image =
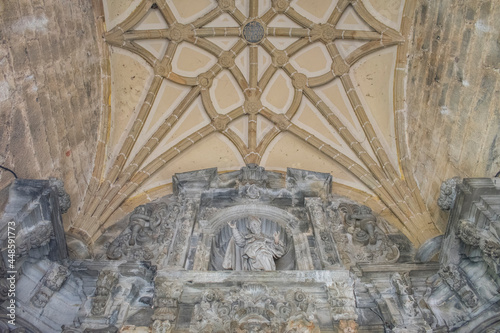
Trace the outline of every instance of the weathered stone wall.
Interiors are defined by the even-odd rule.
[[[467,177],[493,177],[500,169],[500,102],[499,98],[500,80],[500,4],[493,0],[447,0],[435,1],[419,0],[415,15],[410,58],[407,90],[408,118],[408,139],[417,182],[431,212],[444,232],[447,214],[440,212],[436,204],[441,182],[454,176]]]
[[[83,201],[83,196],[92,171],[99,122],[101,87],[99,53],[92,1],[82,0],[69,1],[51,0],[5,0],[0,3],[0,65],[2,76],[0,80],[0,164],[13,169],[20,178],[38,178],[57,177],[64,180],[73,203],[70,213],[78,211],[78,204]],[[9,184],[14,179],[10,173],[2,171],[0,175],[0,189]],[[66,219],[73,214],[67,214]]]

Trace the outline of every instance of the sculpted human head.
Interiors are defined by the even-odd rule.
[[[249,228],[252,233],[257,234],[261,232],[261,220],[258,218],[254,216],[250,216],[248,226]]]

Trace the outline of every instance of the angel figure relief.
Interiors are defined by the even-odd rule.
[[[243,236],[238,229],[235,221],[228,222],[232,232],[232,237],[229,243],[224,257],[223,266],[224,269],[232,270],[255,271],[272,271],[276,270],[275,260],[283,256],[285,252],[285,247],[283,243],[280,239],[280,231],[275,231],[273,239],[262,232],[262,221],[258,218],[250,215],[248,225],[249,234]]]

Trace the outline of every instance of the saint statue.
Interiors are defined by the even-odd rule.
[[[262,221],[258,218],[250,215],[248,224],[249,234],[242,236],[234,221],[228,223],[232,231],[232,237],[228,245],[223,262],[223,268],[226,269],[250,271],[271,271],[276,270],[276,265],[274,260],[283,256],[285,249],[284,245],[280,240],[280,231],[274,232],[274,240],[263,233],[261,229]]]

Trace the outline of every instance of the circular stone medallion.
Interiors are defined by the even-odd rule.
[[[257,43],[261,41],[263,39],[264,35],[264,29],[262,25],[258,22],[256,21],[252,21],[245,25],[243,29],[243,35],[246,40],[251,43]]]

